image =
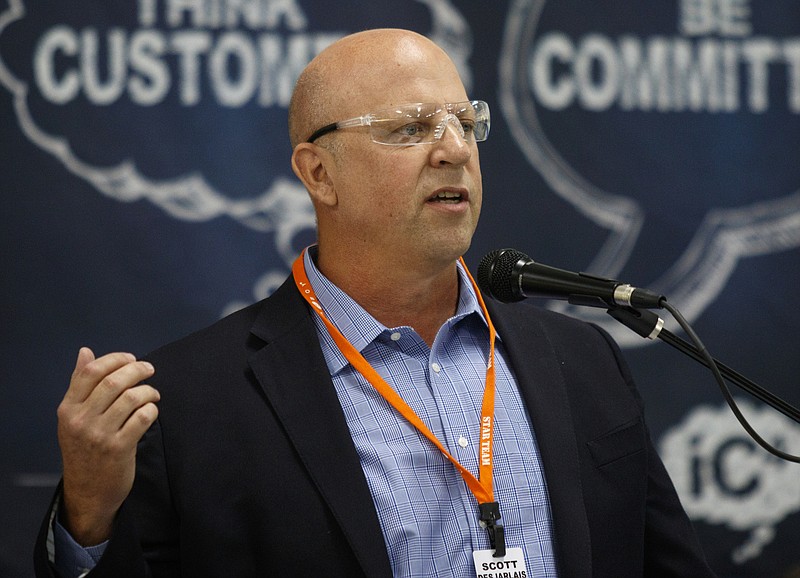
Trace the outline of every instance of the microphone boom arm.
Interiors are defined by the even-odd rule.
[[[652,311],[635,309],[630,307],[614,307],[607,310],[609,315],[627,327],[643,337],[653,339],[658,338],[698,362],[709,368],[709,363],[695,346],[663,328],[663,320]],[[712,358],[723,376],[729,381],[751,395],[775,409],[796,422],[800,424],[800,411],[787,402],[726,365]]]

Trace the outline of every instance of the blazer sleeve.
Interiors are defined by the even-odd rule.
[[[644,421],[644,405],[628,366],[616,342],[602,329],[596,328],[608,344],[615,357],[622,376],[640,408],[643,428],[646,444],[646,496],[644,506],[645,522],[644,529],[643,576],[693,576],[699,578],[716,576],[706,560],[700,543],[671,480],[653,443],[648,429]]]
[[[163,464],[163,453],[160,449],[160,429],[157,421],[140,441],[137,456],[137,478],[130,496],[123,504],[116,516],[106,550],[96,566],[89,574],[92,578],[141,578],[176,577],[180,575],[178,556],[178,532],[176,520],[169,502]],[[37,578],[58,578],[59,574],[50,559],[52,547],[52,524],[57,502],[61,497],[61,486],[59,485],[48,515],[42,523],[34,551],[34,569]],[[147,542],[143,544],[140,529],[144,522],[148,528]],[[145,556],[144,547],[148,550]]]

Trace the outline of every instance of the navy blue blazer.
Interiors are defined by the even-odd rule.
[[[161,391],[160,417],[139,444],[135,487],[120,511],[106,553],[90,576],[119,578],[152,576],[231,577],[300,576],[392,578],[391,570],[377,515],[318,342],[311,313],[290,279],[270,297],[149,355],[157,374],[149,381]],[[557,556],[561,577],[713,576],[645,426],[641,401],[618,348],[608,335],[595,326],[526,304],[503,304],[486,302],[535,427],[551,501]],[[55,576],[45,553],[49,520],[44,521],[35,552],[37,576]]]

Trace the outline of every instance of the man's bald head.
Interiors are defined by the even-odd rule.
[[[393,69],[412,67],[417,64],[437,62],[436,68],[449,75],[458,74],[454,65],[444,51],[426,37],[414,32],[400,29],[375,29],[349,35],[332,44],[313,59],[299,77],[289,106],[289,136],[293,147],[307,139],[312,132],[323,126],[349,117],[363,114],[368,111],[358,107],[397,104],[378,100],[384,86],[390,82]]]

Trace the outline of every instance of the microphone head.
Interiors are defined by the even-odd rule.
[[[515,269],[518,263],[532,262],[530,258],[522,252],[508,248],[493,251],[485,255],[480,262],[478,270],[478,285],[483,291],[496,300],[507,303],[519,301],[525,298],[516,282]]]

